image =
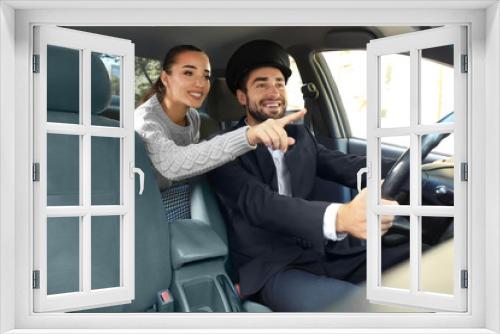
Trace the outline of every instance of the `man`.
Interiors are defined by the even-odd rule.
[[[218,193],[225,210],[231,256],[239,277],[241,293],[265,304],[275,311],[319,311],[328,309],[335,301],[357,288],[354,284],[366,280],[366,249],[362,240],[366,238],[366,189],[357,195],[349,204],[339,204],[326,201],[327,194],[317,194],[318,177],[355,188],[357,171],[366,165],[365,158],[326,149],[301,125],[290,125],[285,128],[289,137],[295,138],[295,144],[285,153],[260,145],[254,150],[212,172],[210,178]],[[259,40],[244,44],[233,54],[226,67],[226,82],[239,101],[246,109],[246,116],[237,126],[258,124],[269,119],[279,119],[285,114],[287,101],[285,84],[291,73],[288,54],[282,47],[271,41]],[[383,254],[384,268],[408,257],[408,245]],[[383,217],[381,227],[383,234],[390,228],[393,217]]]

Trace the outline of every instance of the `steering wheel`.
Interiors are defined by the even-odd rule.
[[[387,199],[394,200],[399,192],[404,183],[408,181],[410,168],[410,149],[408,148],[405,152],[401,154],[387,174],[382,185],[381,192],[382,198]],[[450,135],[447,133],[434,133],[425,135],[422,137],[421,148],[421,159],[424,160],[433,149],[445,138]],[[439,121],[438,123],[449,123],[454,121],[454,112],[451,112]]]
[[[401,189],[409,179],[410,163],[410,150],[409,148],[401,154],[387,174],[382,185],[381,192],[382,198],[386,199],[395,200]],[[395,246],[403,243],[407,241],[409,237],[409,222],[405,219],[401,219],[401,217],[396,217],[391,228],[392,232],[387,234],[382,237],[383,244],[387,246]],[[425,135],[422,138],[421,149],[421,159],[424,160],[433,149],[445,138],[450,135],[447,133],[434,133]],[[437,123],[449,123],[454,121],[454,114],[452,111]]]

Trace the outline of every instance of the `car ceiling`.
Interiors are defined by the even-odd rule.
[[[239,45],[254,39],[272,39],[288,49],[297,46],[306,46],[309,50],[322,49],[363,48],[370,39],[399,34],[421,29],[424,27],[335,27],[315,26],[299,27],[295,26],[269,27],[258,26],[248,27],[146,27],[89,26],[85,27],[66,27],[73,29],[131,40],[135,45],[136,56],[157,59],[161,60],[170,47],[181,44],[192,44],[204,50],[210,57],[213,70],[223,69],[229,57]]]

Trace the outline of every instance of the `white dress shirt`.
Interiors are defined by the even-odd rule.
[[[277,175],[278,191],[280,195],[292,197],[292,194],[290,177],[290,173],[285,163],[284,154],[281,150],[273,150],[268,147],[268,149],[272,157],[276,170]],[[338,210],[341,204],[337,203],[331,203],[325,211],[323,219],[323,234],[326,239],[334,241],[339,241],[343,239],[347,236],[347,233],[336,233],[336,219]]]

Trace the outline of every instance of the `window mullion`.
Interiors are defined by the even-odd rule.
[[[455,226],[454,233],[454,259],[455,264],[454,273],[455,280],[454,293],[458,296],[463,296],[462,301],[463,305],[462,308],[466,308],[467,296],[467,289],[461,289],[460,282],[461,270],[468,270],[467,257],[467,225],[466,221],[467,213],[467,182],[461,180],[460,169],[460,163],[468,161],[467,152],[467,131],[466,127],[467,121],[467,115],[468,95],[461,92],[467,92],[467,73],[461,73],[460,66],[456,65],[455,70],[455,90],[454,94],[455,118],[455,143],[454,152],[455,164],[454,171],[455,211],[454,222]],[[462,28],[457,32],[454,53],[454,64],[460,64],[462,55],[467,55],[466,29]]]
[[[82,285],[82,289],[85,293],[89,293],[91,289],[91,216],[90,212],[91,202],[91,138],[90,130],[91,120],[91,55],[89,49],[83,49],[82,55],[81,76],[81,90],[82,124],[84,129],[81,166],[83,167],[83,182],[82,193],[83,205],[85,213],[82,220],[81,249],[81,261],[82,269],[81,273]]]
[[[421,157],[419,141],[419,136],[415,133],[419,123],[420,97],[420,63],[419,50],[413,48],[410,52],[410,176],[410,208],[413,209],[419,206],[420,202],[420,187],[419,183],[420,177],[420,157]],[[417,293],[420,285],[420,261],[419,240],[420,230],[419,217],[413,214],[410,217],[410,293]]]
[[[420,224],[419,225],[420,220],[418,216],[412,214],[410,217],[410,293],[414,294],[418,293],[420,285],[420,271],[421,267],[420,265],[421,261],[420,256],[419,238]]]
[[[385,128],[379,128],[374,131],[375,136],[382,137],[388,137],[405,136],[411,133],[418,135],[423,135],[431,133],[453,133],[456,126],[452,123],[435,123],[437,124],[426,125],[422,125],[422,124],[411,127]]]
[[[372,102],[367,105],[367,166],[371,166],[372,170],[368,170],[367,176],[368,198],[367,223],[367,230],[368,234],[367,243],[367,297],[373,296],[380,282],[380,273],[378,269],[380,266],[380,246],[377,236],[379,230],[378,225],[378,217],[375,211],[378,204],[378,198],[380,194],[379,180],[380,168],[380,163],[379,138],[376,134],[379,122],[379,113],[380,85],[378,81],[374,80],[371,81],[367,80],[367,99]],[[368,78],[379,78],[380,66],[380,59],[377,55],[368,54],[367,59],[367,72]]]
[[[40,33],[40,38],[34,42],[34,52],[40,55],[40,72],[33,77],[34,83],[34,99],[40,103],[34,103],[34,129],[35,133],[34,138],[34,162],[40,163],[40,182],[33,183],[34,199],[34,220],[35,246],[33,252],[34,257],[33,266],[33,270],[41,270],[40,281],[40,289],[35,289],[34,302],[37,308],[40,302],[47,293],[47,215],[46,210],[47,200],[46,196],[47,192],[47,132],[46,128],[47,118],[47,89],[46,80],[47,72],[46,68],[47,58],[47,52],[43,42],[45,36]]]
[[[91,287],[91,230],[91,218],[90,214],[85,214],[82,219],[81,236],[81,245],[80,249],[81,251],[80,255],[81,267],[82,268],[80,277],[81,281],[81,290],[85,293],[90,293]]]
[[[378,215],[409,215],[424,216],[447,217],[453,216],[455,213],[454,207],[446,206],[422,206],[412,207],[408,205],[396,205],[392,206],[388,205],[377,205],[373,210],[374,213]]]
[[[134,96],[134,80],[133,76],[134,70],[134,53],[132,48],[129,57],[122,57],[122,80],[120,86],[121,105],[123,106],[120,116],[123,127],[126,133],[121,140],[121,183],[121,202],[126,212],[120,219],[120,264],[121,262],[120,282],[121,286],[127,287],[129,295],[133,298],[135,291],[134,285],[135,279],[134,253],[135,247],[134,246],[135,231],[133,226],[135,198],[135,184],[133,171],[129,170],[131,163],[133,164],[135,160],[134,145],[135,133],[133,123],[133,113],[134,107],[133,100],[123,98],[126,96]]]

